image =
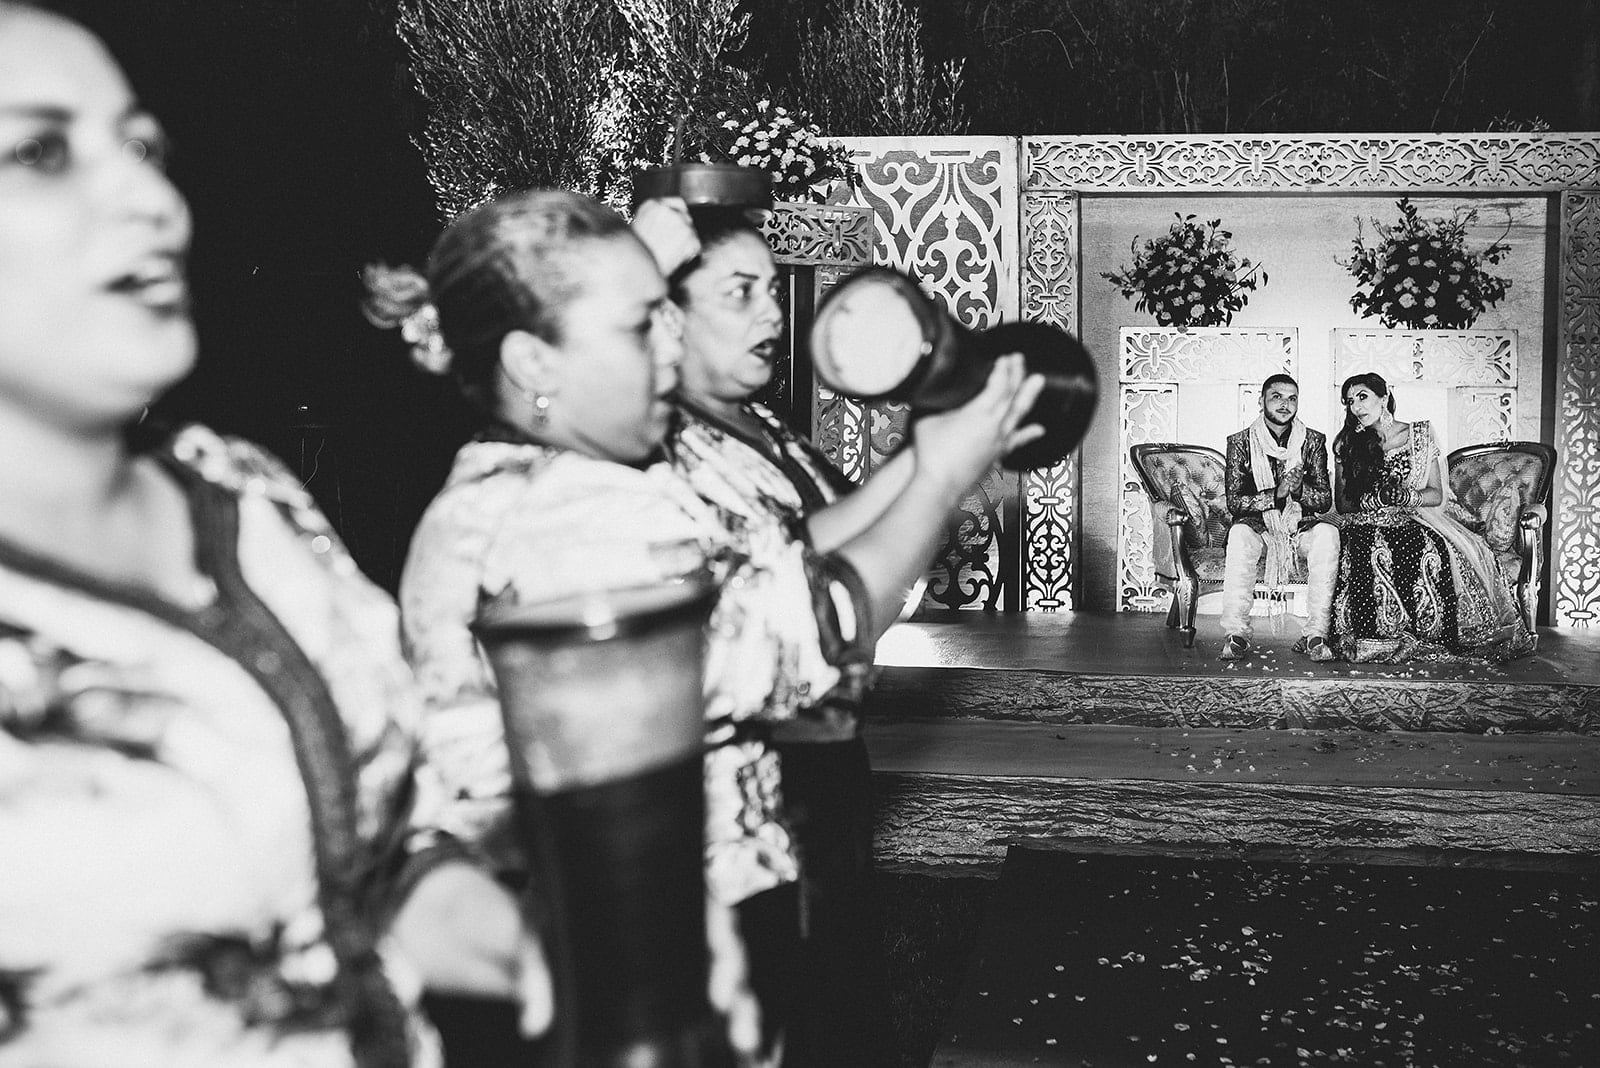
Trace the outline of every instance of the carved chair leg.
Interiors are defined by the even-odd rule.
[[[1169,598],[1169,608],[1166,615],[1165,626],[1170,629],[1176,629],[1180,627],[1181,621],[1181,607],[1178,589],[1174,587]]]
[[[1196,585],[1192,579],[1185,578],[1179,582],[1175,602],[1179,607],[1183,623],[1180,629],[1184,639],[1184,648],[1192,648],[1195,640],[1196,630],[1194,622],[1197,608]]]
[[[1537,609],[1540,587],[1538,575],[1536,573],[1533,577],[1519,584],[1517,590],[1520,614],[1529,631],[1537,642],[1538,632],[1536,625]]]
[[[1525,521],[1520,527],[1522,564],[1522,572],[1515,586],[1519,609],[1525,624],[1537,642],[1538,633],[1536,624],[1541,575],[1543,563],[1542,556],[1541,523]]]

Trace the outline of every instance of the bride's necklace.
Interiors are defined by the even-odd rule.
[[[1409,428],[1403,429],[1398,428],[1398,424],[1391,424],[1390,430],[1386,431],[1381,427],[1377,428],[1381,446],[1386,453],[1392,451],[1391,446],[1402,438]]]

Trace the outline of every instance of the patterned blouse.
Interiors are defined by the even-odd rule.
[[[98,579],[0,541],[0,958],[0,1064],[340,1068],[437,1064],[437,1043],[413,1010],[418,985],[377,933],[407,887],[431,862],[459,853],[442,833],[446,794],[419,761],[419,702],[400,653],[395,605],[362,577],[298,482],[254,447],[190,427],[159,454],[190,500],[202,586],[191,604],[177,604],[149,590]]]
[[[795,433],[767,407],[751,402],[744,407],[760,427],[760,437],[752,438],[686,400],[680,400],[681,417],[666,446],[673,467],[715,511],[724,525],[735,530],[767,530],[798,545],[809,545],[807,518],[855,488],[810,441]],[[859,702],[870,677],[870,655],[851,658],[841,649],[831,658],[845,667],[837,686],[826,693],[813,693],[795,704],[796,722],[778,727],[783,737],[795,740],[830,741],[850,739],[859,732]]]
[[[711,567],[723,590],[712,616],[706,671],[707,716],[712,744],[706,753],[708,886],[717,899],[731,903],[798,878],[793,845],[781,817],[776,758],[751,723],[789,715],[796,702],[836,686],[841,674],[825,650],[851,649],[860,598],[855,574],[836,561],[819,557],[771,527],[731,530],[664,464],[643,470],[529,443],[481,439],[462,448],[444,488],[426,512],[413,541],[400,588],[405,644],[428,703],[424,732],[431,762],[442,769],[468,823],[457,829],[511,868],[519,863],[508,837],[510,777],[492,674],[469,629],[483,606],[539,600],[681,578]]]

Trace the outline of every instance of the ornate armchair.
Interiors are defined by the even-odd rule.
[[[1205,446],[1169,443],[1146,443],[1131,446],[1130,458],[1139,475],[1151,505],[1153,566],[1159,582],[1174,591],[1165,625],[1181,629],[1186,649],[1194,643],[1196,603],[1201,593],[1221,588],[1224,572],[1226,541],[1231,519],[1226,507],[1225,460],[1221,452]]]
[[[1540,442],[1518,441],[1469,446],[1452,451],[1447,458],[1447,480],[1452,500],[1449,510],[1464,524],[1486,539],[1501,565],[1501,571],[1531,631],[1535,624],[1543,559],[1543,527],[1548,517],[1546,508],[1555,462],[1555,448]]]

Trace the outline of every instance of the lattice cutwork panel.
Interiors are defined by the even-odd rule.
[[[1067,461],[1053,466],[1024,472],[1022,482],[1024,524],[1023,539],[1024,609],[1030,611],[1051,611],[1073,608],[1074,568],[1077,555],[1075,537],[1080,475],[1079,455],[1075,453]]]
[[[1515,424],[1515,391],[1510,389],[1482,389],[1463,387],[1452,391],[1450,416],[1452,440],[1467,444],[1481,444],[1513,440]]]
[[[1170,594],[1157,583],[1153,563],[1150,507],[1138,473],[1129,456],[1131,446],[1148,442],[1173,441],[1176,436],[1178,383],[1122,384],[1119,393],[1120,459],[1122,486],[1119,496],[1118,547],[1118,609],[1124,611],[1158,612],[1167,610]]]
[[[1557,625],[1600,627],[1600,188],[1564,193],[1561,208],[1557,389],[1557,477],[1552,510],[1551,619]]]
[[[827,389],[813,378],[810,419],[813,441],[851,480],[860,483],[866,476],[866,467],[860,445],[864,438],[865,415],[860,404]],[[814,271],[813,306],[819,305],[823,297],[847,275],[855,265],[818,265]],[[791,330],[798,329],[800,324],[791,322]]]
[[[778,265],[813,268],[813,305],[851,270],[872,263],[873,212],[858,206],[778,202],[760,227]],[[814,439],[827,456],[852,480],[860,483],[869,470],[864,449],[866,418],[862,405],[816,385],[811,401],[811,426],[815,428]],[[788,326],[793,337],[808,331],[810,323],[797,321],[791,309]]]
[[[1434,191],[1548,191],[1600,182],[1600,136],[1589,134],[1469,134],[1349,135],[1187,136],[1122,136],[1027,138],[1023,144],[1026,191],[1307,191],[1344,190],[1417,192]]]
[[[777,263],[782,265],[852,267],[872,263],[873,217],[870,209],[855,206],[778,202],[761,227]]]
[[[1023,474],[1025,610],[1050,611],[1073,607],[1077,550],[1075,528],[1081,466],[1080,456],[1076,453],[1061,464]],[[1021,316],[1026,320],[1044,322],[1076,334],[1078,330],[1078,260],[1080,253],[1078,199],[1074,193],[1050,193],[1024,196],[1022,228],[1023,263]]]
[[[1023,199],[1022,243],[1023,247],[1022,318],[1048,323],[1076,334],[1078,330],[1078,261],[1080,253],[1078,197],[1071,193],[1028,193]]]
[[[866,444],[868,440],[868,410],[860,403],[817,384],[815,391],[813,425],[816,429],[814,440],[818,447],[846,477],[857,483],[863,482],[869,472]]]
[[[1018,315],[1017,156],[1015,139],[981,138],[863,138],[846,140],[862,180],[849,197],[850,204],[871,210],[875,218],[873,261],[910,273],[959,323],[981,330]],[[933,570],[925,605],[953,607],[982,607],[1003,581],[1000,545],[1001,517],[1021,492],[1019,477],[996,469],[982,489],[967,500]],[[873,404],[865,412],[860,450],[867,473],[877,468],[905,436],[906,412],[903,406]]]
[[[1331,348],[1335,378],[1341,379],[1352,374],[1375,371],[1389,381],[1421,381],[1450,386],[1517,386],[1518,337],[1516,331],[1421,331],[1338,328],[1332,331]]]
[[[999,530],[1007,498],[1016,493],[1017,477],[997,467],[965,498],[949,519],[946,548],[930,569],[924,599],[924,606],[943,608],[999,608],[1002,589],[998,555]]]
[[[1017,315],[1016,261],[1018,181],[1015,142],[1008,138],[979,137],[971,138],[863,138],[846,140],[862,179],[850,202],[870,208],[877,216],[874,261],[911,273],[963,324],[978,329]]]
[[[1274,372],[1292,371],[1297,355],[1298,332],[1293,329],[1262,329],[1142,327],[1121,329],[1120,356],[1121,376],[1124,381],[1204,382],[1222,380],[1261,381]]]

